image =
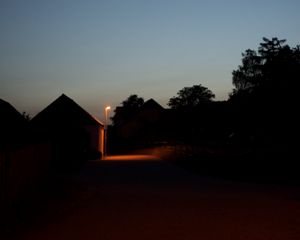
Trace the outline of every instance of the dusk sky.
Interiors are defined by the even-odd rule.
[[[287,39],[287,44],[293,47],[300,43],[300,0],[294,0],[181,0],[25,0],[0,0],[0,98],[9,102],[21,112],[25,111],[33,116],[44,108],[63,93],[70,97],[93,115],[103,118],[104,105],[111,105],[113,109],[131,94],[137,94],[145,99],[153,98],[165,107],[168,100],[184,87],[201,84],[214,92],[217,100],[225,100],[232,88],[231,73],[241,62],[241,53],[249,48],[256,50],[263,37]]]

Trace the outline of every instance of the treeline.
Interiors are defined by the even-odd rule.
[[[300,46],[290,47],[285,40],[263,38],[263,42],[259,46],[257,51],[249,49],[242,53],[242,63],[232,73],[233,90],[229,95],[229,99],[223,102],[213,101],[215,96],[213,92],[200,84],[183,88],[167,102],[171,109],[164,109],[156,104],[150,105],[137,95],[132,95],[115,109],[115,114],[112,118],[112,125],[110,132],[112,147],[116,148],[124,146],[139,147],[158,143],[176,146],[177,152],[173,157],[200,159],[215,159],[206,165],[214,162],[212,167],[221,166],[225,169],[241,167],[256,172],[270,172],[286,175],[293,171],[297,164],[297,150],[296,142],[298,130],[298,83],[300,76]],[[216,160],[224,162],[216,164]]]

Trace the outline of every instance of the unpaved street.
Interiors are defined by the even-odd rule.
[[[300,188],[271,185],[241,183],[209,178],[196,175],[171,164],[149,156],[123,156],[121,157],[111,157],[104,161],[91,162],[81,173],[70,176],[65,189],[69,197],[56,197],[55,201],[49,203],[46,210],[25,226],[11,235],[12,239],[29,240],[52,240],[81,239],[85,240],[138,239],[156,239],[185,240],[192,239],[265,240],[279,240],[300,239]]]

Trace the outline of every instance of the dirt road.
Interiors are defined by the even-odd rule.
[[[300,239],[300,193],[299,188],[270,185],[240,183],[199,176],[173,165],[150,156],[120,156],[118,157],[111,157],[104,161],[91,162],[81,173],[69,176],[64,180],[65,184],[63,191],[48,203],[46,210],[37,215],[12,235],[10,239],[31,240],[52,240],[82,239],[86,240],[137,239],[165,239],[175,240],[204,239],[253,240]]]

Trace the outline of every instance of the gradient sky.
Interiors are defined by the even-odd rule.
[[[196,84],[201,84],[215,92],[217,101],[226,99],[232,88],[231,73],[241,63],[241,53],[248,48],[256,49],[264,36],[269,38],[276,37],[287,40],[287,44],[293,47],[300,43],[300,0],[295,0],[144,0],[0,0],[0,98],[9,102],[21,112],[26,110],[32,117],[44,108],[64,92],[93,115],[103,117],[104,106],[109,103],[113,108],[124,100],[131,94],[137,94],[145,99],[153,98],[163,105],[182,88]]]

